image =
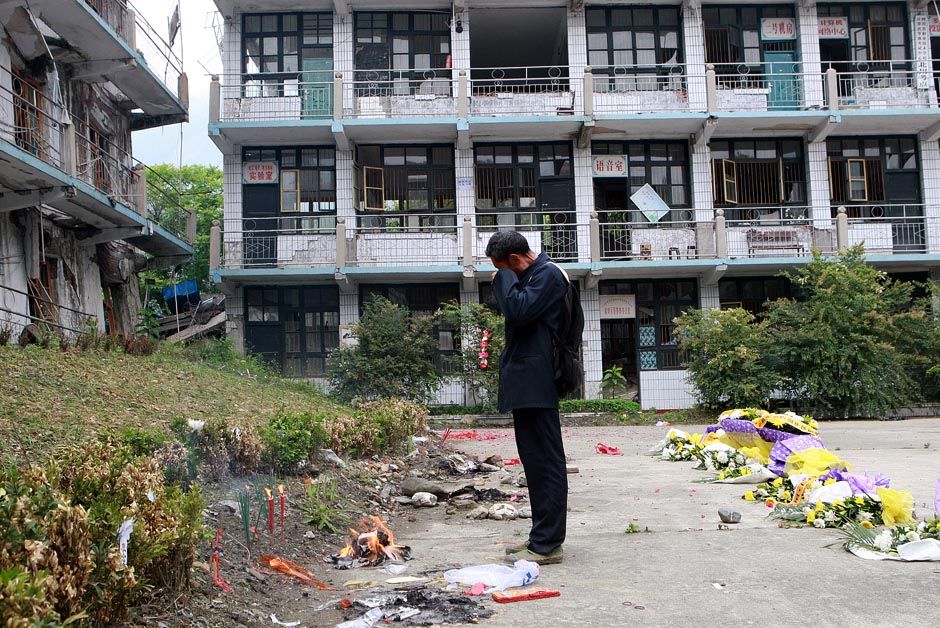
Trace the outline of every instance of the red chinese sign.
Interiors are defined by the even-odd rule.
[[[279,179],[278,164],[271,162],[248,162],[243,164],[243,183],[248,184],[271,184],[278,183]]]
[[[796,39],[796,27],[794,18],[764,18],[761,22],[761,39],[765,41],[784,40],[791,40]]]
[[[818,35],[819,39],[847,39],[849,35],[848,17],[820,17],[818,20]]]
[[[593,156],[593,175],[596,177],[616,177],[627,176],[628,172],[627,170],[626,157],[622,155],[607,155],[603,156]]]

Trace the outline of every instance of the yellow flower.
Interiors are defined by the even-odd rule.
[[[861,526],[866,529],[870,529],[874,528],[874,526],[871,521],[865,520],[861,521]]]
[[[702,435],[697,433],[694,433],[690,435],[689,439],[693,444],[697,444],[701,441],[702,437]]]
[[[855,502],[855,503],[860,505],[864,504],[864,499],[861,497],[859,496],[854,498]]]
[[[792,497],[790,491],[785,491],[780,495],[781,499],[785,501],[789,501]]]
[[[836,483],[836,479],[834,478],[828,478],[824,483],[824,485],[830,485]]]
[[[811,510],[806,516],[806,522],[811,524],[812,523],[813,523],[816,517],[816,512]]]
[[[823,510],[823,504],[821,501],[817,501],[815,505],[815,511],[817,511],[818,512]]]
[[[783,483],[783,478],[778,477],[774,480],[772,484],[774,487],[778,487],[782,485]]]
[[[835,507],[842,506],[843,504],[843,499],[839,498],[840,499],[836,499],[833,504]]]
[[[743,499],[747,501],[755,501],[755,497],[753,491],[748,491],[743,495]]]

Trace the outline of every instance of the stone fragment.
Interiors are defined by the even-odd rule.
[[[467,518],[472,519],[478,520],[487,518],[489,514],[489,509],[484,506],[478,506],[467,514]]]
[[[522,519],[531,519],[532,515],[532,511],[530,507],[525,506],[518,509],[518,517]]]
[[[224,500],[217,503],[217,508],[222,512],[229,514],[233,514],[239,511],[239,507],[238,503],[232,500]]]
[[[490,473],[500,471],[500,467],[484,462],[479,465],[479,472]]]
[[[734,524],[741,522],[741,513],[730,508],[720,508],[718,512],[720,520],[724,523]]]
[[[518,510],[510,504],[495,504],[488,509],[488,517],[495,520],[513,520],[518,518],[519,516]]]
[[[431,507],[437,505],[438,501],[438,497],[432,493],[424,492],[418,492],[413,494],[411,500],[414,507]]]
[[[578,474],[580,469],[576,466],[572,465],[568,465],[567,464],[566,469],[567,474]]]
[[[449,496],[449,492],[442,486],[433,482],[421,478],[409,477],[402,481],[400,488],[401,494],[410,497],[417,493],[422,492],[434,494],[440,499],[445,499]]]

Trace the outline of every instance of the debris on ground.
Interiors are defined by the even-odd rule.
[[[578,474],[579,472],[579,467],[572,465],[566,465],[566,473],[569,474]]]
[[[335,628],[370,628],[381,621],[390,622],[405,622],[413,626],[429,626],[441,624],[463,624],[474,623],[492,616],[494,612],[479,602],[459,593],[433,591],[425,588],[401,593],[387,593],[353,601],[349,611],[362,613],[358,618],[338,624]]]
[[[489,432],[478,432],[474,430],[456,431],[447,430],[442,437],[442,442],[448,440],[494,440],[507,437],[507,435]]]
[[[619,448],[608,445],[601,443],[597,443],[595,447],[596,452],[605,455],[622,456],[623,452]]]
[[[400,486],[400,491],[403,496],[410,497],[417,493],[430,493],[441,499],[447,499],[451,493],[441,485],[419,477],[408,477],[403,480]]]
[[[438,497],[432,493],[424,492],[419,492],[412,495],[411,500],[411,504],[416,507],[432,507],[438,505]]]
[[[518,510],[513,505],[504,503],[491,506],[488,511],[488,518],[495,520],[516,520],[519,516]]]
[[[346,468],[347,466],[345,462],[331,449],[321,449],[320,452],[324,459],[339,468]]]
[[[741,522],[741,513],[731,508],[720,508],[718,511],[719,517],[722,522],[728,524],[735,524]]]
[[[486,592],[501,591],[515,587],[523,587],[534,582],[539,578],[540,570],[539,565],[533,562],[522,560],[518,560],[511,566],[499,564],[485,564],[445,571],[443,575],[448,582],[472,586],[481,583],[487,586]]]
[[[556,597],[560,597],[560,591],[542,587],[532,587],[521,589],[513,589],[494,592],[491,597],[495,601],[499,603],[509,603],[542,599]]]
[[[401,562],[411,559],[411,547],[396,545],[394,534],[382,521],[379,517],[373,515],[361,521],[358,529],[350,528],[346,546],[336,554],[332,555],[329,560],[338,569],[348,569],[358,566],[378,566],[387,560]]]
[[[273,555],[261,555],[260,562],[264,565],[274,570],[296,579],[306,584],[311,585],[321,590],[334,590],[333,588],[317,579],[311,571],[300,565],[289,560]]]

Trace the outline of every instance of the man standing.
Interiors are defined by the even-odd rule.
[[[526,476],[532,512],[532,527],[527,542],[506,548],[508,563],[523,559],[542,564],[560,563],[563,557],[562,545],[566,531],[567,491],[566,462],[560,427],[558,396],[554,380],[554,350],[551,332],[560,333],[561,310],[567,290],[567,277],[560,268],[551,262],[545,253],[535,254],[522,234],[513,231],[495,233],[487,243],[486,254],[498,270],[493,277],[493,293],[505,321],[506,346],[500,358],[499,412],[512,412],[517,447]]]

